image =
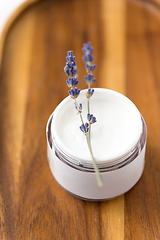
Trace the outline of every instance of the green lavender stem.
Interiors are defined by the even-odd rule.
[[[99,187],[102,187],[103,185],[103,183],[101,175],[98,168],[94,157],[93,154],[91,146],[90,135],[91,137],[91,124],[89,124],[88,134],[87,132],[86,134],[86,138],[88,147],[92,158],[94,169],[96,174],[97,180]],[[84,124],[84,123],[81,111],[79,111],[79,113],[82,124]],[[78,104],[76,98],[74,98],[76,107],[78,108],[76,109],[80,109],[78,107]],[[89,97],[88,99],[88,108],[89,106]],[[89,112],[89,107],[88,109],[88,114]]]
[[[87,103],[88,109],[88,113],[90,113],[90,98],[87,98]],[[90,136],[91,126],[91,125],[89,123],[89,129],[88,133],[89,137],[89,142],[91,138]]]
[[[93,154],[91,146],[91,141],[90,143],[89,137],[90,136],[86,135],[87,142],[90,153],[92,158],[93,164],[97,179],[99,187],[102,187],[103,185],[103,183],[101,175],[98,168],[94,157]]]
[[[101,188],[103,186],[103,182],[101,176],[101,175],[98,168],[94,157],[93,154],[91,146],[91,124],[89,124],[88,136],[87,134],[86,136],[87,142],[90,153],[92,158],[93,164],[95,171],[98,183],[98,184]],[[87,98],[87,104],[88,112],[90,115],[90,98]],[[90,84],[88,84],[88,89],[90,88]]]
[[[90,97],[87,98],[88,102],[87,100],[88,113],[90,113]],[[88,89],[90,89],[90,83],[88,83]]]
[[[90,98],[87,98],[87,103],[88,113],[90,113]]]

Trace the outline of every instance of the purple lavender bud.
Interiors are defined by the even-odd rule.
[[[77,66],[75,60],[75,56],[73,56],[73,51],[68,51],[67,54],[66,61],[67,59],[66,66],[64,68],[64,72],[65,72],[67,76],[75,76],[75,75],[77,71]]]
[[[76,78],[70,77],[70,79],[69,77],[67,81],[66,79],[66,82],[68,86],[68,87],[73,88],[80,82],[76,80],[78,79]]]
[[[87,94],[86,92],[86,97],[89,98],[93,95],[94,91],[94,89],[88,89]]]
[[[87,118],[90,124],[92,124],[96,122],[97,122],[96,117],[93,116],[93,114],[89,114],[88,112],[87,117]]]
[[[87,134],[89,129],[88,126],[89,126],[87,122],[86,123],[81,125],[80,128],[80,129],[83,133]]]
[[[80,103],[78,108],[77,105],[75,105],[76,110],[79,112],[83,111],[82,110],[82,104]]]
[[[72,87],[70,91],[69,89],[69,95],[73,98],[77,98],[79,95],[81,90],[80,89],[78,90],[76,86],[74,89]]]
[[[82,109],[82,104],[80,102],[79,107],[80,112]]]
[[[89,69],[90,72],[94,71],[94,70],[96,66],[95,64],[92,65],[86,64],[86,70],[88,71]]]

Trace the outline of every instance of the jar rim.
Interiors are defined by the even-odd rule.
[[[71,167],[72,167],[78,170],[90,172],[95,172],[93,164],[90,164],[90,166],[83,165],[82,163],[78,162],[76,162],[69,156],[60,149],[57,147],[54,136],[53,138],[51,132],[51,125],[53,117],[54,114],[52,114],[49,119],[47,125],[46,130],[46,134],[48,147],[50,147],[56,156],[63,162]],[[132,162],[141,152],[145,146],[146,144],[147,134],[147,130],[145,122],[142,116],[141,114],[141,117],[143,126],[143,130],[139,140],[137,144],[133,150],[127,155],[122,158],[120,162],[116,163],[115,162],[110,165],[98,164],[97,165],[99,169],[100,172],[103,172],[116,170],[125,166]]]
[[[101,96],[104,94],[108,94],[109,97],[112,97],[112,100],[116,101],[117,104],[119,104],[119,101],[123,101],[124,105],[125,103],[128,111],[128,107],[133,109],[132,110],[137,117],[136,121],[137,133],[134,134],[134,139],[129,139],[129,144],[127,141],[127,147],[125,152],[120,152],[120,150],[118,154],[113,154],[112,157],[108,158],[108,159],[105,157],[97,160],[97,165],[102,166],[112,166],[124,161],[128,155],[129,157],[131,153],[135,148],[136,147],[138,142],[139,142],[142,131],[142,124],[141,115],[134,103],[129,99],[123,95],[115,91],[107,89],[101,88],[95,88],[95,92],[94,95]],[[61,112],[62,115],[62,111],[66,105],[66,104],[70,104],[70,97],[68,96],[57,106],[54,112],[52,121],[51,126],[51,134],[53,139],[55,139],[55,143],[58,149],[61,151],[70,158],[72,159],[73,163],[74,164],[78,165],[80,164],[87,167],[88,165],[90,169],[91,164],[92,166],[92,160],[80,157],[79,156],[79,155],[72,151],[68,148],[67,147],[60,138],[58,131],[56,128],[56,122],[58,118],[58,114]],[[86,89],[85,89],[81,91],[82,95],[84,95],[86,91]],[[70,106],[73,107],[74,109],[74,106]]]

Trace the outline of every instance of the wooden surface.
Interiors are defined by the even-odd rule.
[[[51,1],[45,0],[33,5],[20,15],[9,31],[5,40],[0,76],[0,207],[0,237],[5,240],[34,239],[95,240],[119,240],[123,239],[148,240],[160,239],[160,125],[160,13],[159,2],[115,0],[110,1],[86,0]],[[83,77],[85,70],[82,60],[81,45],[89,40],[93,43],[94,49],[95,62],[97,66],[95,73],[97,80],[95,86],[114,89],[128,96],[138,107],[145,119],[148,130],[148,136],[145,171],[141,179],[128,193],[114,200],[97,203],[87,202],[74,198],[61,189],[55,181],[49,169],[46,154],[45,128],[48,117],[60,101],[67,96],[67,87],[65,83],[66,77],[63,71],[65,64],[66,51],[72,49],[76,57],[81,88],[86,87]]]

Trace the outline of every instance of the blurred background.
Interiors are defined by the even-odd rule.
[[[160,150],[159,146],[160,140],[160,23],[160,0],[72,0],[6,1],[0,0],[0,103],[0,213],[1,239],[119,239],[140,239],[145,240],[160,239],[160,187]],[[148,133],[145,170],[139,182],[126,194],[110,201],[95,203],[82,201],[71,196],[60,188],[53,178],[48,165],[46,151],[45,127],[49,116],[62,99],[68,95],[68,89],[65,83],[66,79],[64,71],[66,52],[72,49],[76,58],[81,89],[86,87],[84,79],[85,71],[81,49],[83,43],[91,41],[94,51],[96,69],[94,75],[97,79],[95,86],[112,89],[122,93],[131,99],[136,105],[146,121]]]
[[[8,0],[1,0],[0,5],[0,34],[1,34],[4,27],[8,20],[17,8],[24,2],[26,1],[24,0],[12,0],[14,1]]]

